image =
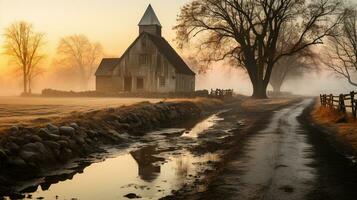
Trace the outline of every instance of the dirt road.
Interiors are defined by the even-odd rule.
[[[310,125],[307,119],[307,114],[308,110],[304,111],[307,108],[312,105],[313,99],[307,99],[298,103],[277,111],[262,130],[248,138],[244,143],[239,151],[236,152],[210,184],[207,191],[200,194],[198,199],[242,199],[247,200],[254,199],[267,199],[272,200],[287,199],[291,200],[310,199],[356,199],[357,195],[357,169],[355,164],[343,155],[337,152],[331,145],[324,134],[319,130]],[[259,126],[263,126],[266,121],[263,120]]]

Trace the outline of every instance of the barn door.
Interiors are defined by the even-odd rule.
[[[125,77],[124,80],[124,91],[127,92],[131,92],[132,88],[132,77]]]

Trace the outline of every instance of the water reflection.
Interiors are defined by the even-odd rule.
[[[153,156],[156,155],[157,151],[156,150],[157,146],[147,146],[149,147],[144,147],[136,151],[133,151],[130,153],[131,155],[137,163],[138,165],[138,174],[142,180],[149,182],[151,182],[156,179],[159,174],[161,170],[159,169],[162,168],[158,165],[154,164],[159,161],[164,161],[164,159],[162,158],[157,157]]]
[[[218,113],[211,116],[205,120],[202,121],[198,123],[189,131],[185,132],[182,136],[184,137],[188,137],[197,138],[199,135],[204,133],[204,131],[208,130],[213,127],[216,123],[223,120],[224,119],[218,116],[221,113]]]
[[[210,169],[210,165],[207,165],[208,161],[216,161],[219,155],[213,154],[208,154],[196,156],[187,151],[183,151],[181,155],[174,155],[165,157],[165,159],[158,156],[157,146],[148,146],[131,152],[114,154],[112,158],[109,158],[102,162],[92,164],[80,170],[83,173],[73,173],[48,177],[22,191],[25,195],[34,199],[40,198],[49,199],[123,199],[123,196],[129,193],[134,193],[146,199],[158,199],[165,196],[170,195],[172,190],[178,190],[184,185],[192,183],[197,177],[198,173],[206,169]]]

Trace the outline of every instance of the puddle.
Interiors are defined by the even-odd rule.
[[[218,113],[213,115],[197,124],[189,131],[183,132],[185,133],[181,136],[184,137],[186,137],[197,138],[199,135],[204,133],[204,131],[208,130],[211,128],[220,121],[224,120],[222,119],[224,118],[219,117],[219,113],[220,114],[226,111],[222,111]]]
[[[217,122],[224,120],[215,114],[199,123],[185,134],[185,129],[170,128],[149,133],[144,138],[138,139],[136,143],[132,144],[130,150],[121,150],[109,149],[109,155],[104,156],[108,159],[103,160],[103,155],[95,157],[95,163],[91,159],[84,161],[89,166],[84,166],[80,172],[76,171],[71,174],[71,166],[61,171],[68,173],[41,178],[32,182],[32,184],[22,184],[21,188],[27,189],[17,189],[27,197],[24,199],[126,199],[125,195],[132,193],[143,198],[140,199],[157,199],[169,195],[185,186],[194,182],[200,179],[200,175],[206,170],[210,170],[215,162],[219,160],[219,155],[215,153],[209,153],[201,155],[195,155],[190,152],[187,147],[197,143],[199,139],[198,136],[204,132],[211,129]],[[180,135],[187,135],[194,140],[186,139]]]
[[[180,155],[170,157],[166,159],[154,156],[159,152],[156,152],[156,147],[151,146],[135,151],[119,155],[113,158],[109,158],[103,162],[93,164],[88,167],[81,173],[76,174],[70,179],[50,185],[44,183],[38,186],[35,192],[25,192],[26,197],[30,195],[32,199],[42,198],[47,199],[123,199],[125,194],[134,193],[142,198],[140,199],[157,199],[171,194],[173,190],[177,190],[186,184],[190,184],[198,177],[196,172],[209,168],[206,162],[217,161],[218,157],[214,154],[208,154],[198,157],[186,152]],[[166,161],[162,164],[159,162]]]

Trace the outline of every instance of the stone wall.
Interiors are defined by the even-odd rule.
[[[127,135],[141,135],[146,133],[151,130],[169,126],[173,124],[189,120],[200,116],[204,110],[211,110],[221,106],[221,102],[206,99],[206,103],[185,101],[179,102],[163,102],[155,104],[147,103],[142,103],[135,105],[126,107],[114,108],[86,113],[81,113],[59,120],[55,120],[51,123],[47,124],[37,124],[32,126],[26,127],[19,125],[14,126],[10,129],[0,133],[0,169],[2,172],[0,175],[0,185],[6,183],[1,183],[1,178],[8,180],[16,180],[13,175],[21,174],[21,179],[34,176],[55,166],[59,166],[66,163],[72,159],[86,156],[94,152],[98,152],[102,151],[100,147],[105,144],[119,144],[126,143],[128,139]],[[2,176],[9,176],[12,178],[7,178]]]

